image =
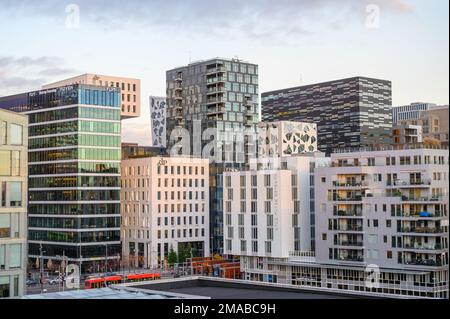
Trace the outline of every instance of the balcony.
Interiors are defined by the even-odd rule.
[[[226,101],[227,100],[223,97],[218,97],[220,98],[212,98],[207,100],[207,105],[213,105],[221,103],[225,103]]]
[[[441,250],[443,249],[441,244],[430,244],[420,243],[417,243],[413,244],[404,244],[402,248],[402,249],[415,250]]]
[[[227,71],[226,67],[215,67],[217,68],[213,68],[207,69],[206,74],[208,76],[218,74],[222,74],[227,72]]]
[[[343,226],[338,226],[335,230],[335,231],[352,232],[363,232],[363,226],[361,225],[341,225]]]
[[[214,108],[208,109],[207,117],[208,116],[214,116],[220,114],[224,114],[225,112],[225,108],[223,107],[217,107],[219,108]]]
[[[289,260],[294,262],[311,263],[315,263],[316,261],[315,254],[316,253],[307,251],[305,252],[301,252],[298,251],[294,252],[289,252]]]
[[[340,240],[342,241],[337,240],[339,241],[334,241],[334,245],[341,246],[349,246],[358,247],[362,247],[364,246],[364,242],[360,241],[346,241]]]
[[[424,266],[436,267],[443,266],[443,264],[441,260],[437,260],[427,259],[429,260],[423,259],[411,259],[413,260],[403,262],[405,265]]]
[[[427,234],[440,234],[444,233],[444,228],[440,227],[404,227],[398,230],[398,231],[402,233],[408,233]]]
[[[417,179],[413,179],[409,180],[403,180],[387,181],[386,184],[388,186],[396,186],[401,188],[404,187],[408,187],[426,186],[430,186],[431,184],[431,180]]]
[[[411,212],[403,211],[401,212],[397,212],[397,214],[393,214],[392,217],[408,218],[421,219],[434,218],[438,218],[447,217],[440,211],[435,211],[434,213],[428,212],[422,211],[424,212],[415,212],[417,211]]]
[[[361,195],[355,195],[357,196],[347,197],[343,197],[337,196],[337,197],[332,200],[334,201],[340,202],[349,201],[361,201],[363,200],[363,196]]]
[[[362,256],[341,256],[339,259],[339,261],[343,261],[356,262],[364,262],[364,257]]]
[[[404,196],[403,194],[402,199],[402,201],[407,202],[434,202],[441,201],[443,200],[443,196],[432,197],[424,196]]]
[[[226,78],[224,77],[216,77],[212,78],[206,80],[207,84],[211,84],[224,83],[226,82]]]
[[[207,90],[207,95],[213,95],[220,94],[224,94],[226,91],[225,87],[212,87]]]
[[[339,210],[334,212],[334,216],[349,217],[362,217],[362,210]]]
[[[351,187],[366,187],[369,185],[368,182],[364,181],[356,182],[335,181],[333,181],[333,186],[336,187],[342,188]]]

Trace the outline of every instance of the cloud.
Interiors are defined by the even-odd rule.
[[[203,36],[221,36],[233,39],[241,38],[260,41],[283,40],[312,35],[324,29],[334,30],[334,26],[360,20],[367,15],[366,8],[368,4],[374,4],[379,6],[382,13],[404,14],[413,12],[415,7],[407,0],[255,0],[153,0],[149,1],[133,0],[124,1],[120,0],[101,0],[97,1],[85,0],[75,0],[72,2],[78,5],[81,25],[93,25],[104,30],[117,31],[132,28],[147,30],[155,29],[178,34]],[[43,16],[50,16],[62,20],[68,18],[64,7],[69,3],[53,0],[42,0],[38,1],[24,0],[6,0],[2,7],[14,12],[25,11]]]
[[[34,57],[26,56],[19,57],[9,56],[0,56],[0,96],[3,95],[13,94],[40,88],[44,84],[59,76],[66,76],[75,73],[76,70],[60,67],[65,64],[63,59],[59,57],[49,56]]]

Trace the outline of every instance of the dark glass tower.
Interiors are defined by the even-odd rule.
[[[213,143],[216,148],[215,156],[218,160],[210,165],[210,226],[211,248],[213,253],[223,254],[223,185],[222,174],[225,169],[242,169],[248,161],[248,154],[254,152],[256,127],[260,119],[258,69],[257,65],[241,61],[216,58],[211,60],[196,62],[186,66],[167,71],[167,141],[168,151],[174,148],[180,153],[184,152],[181,147],[177,149],[179,129],[186,129],[190,136],[190,154],[200,158],[206,145]],[[207,129],[215,134],[215,138],[201,139],[202,133]]]
[[[318,146],[320,150],[328,154],[332,153],[334,149],[345,148],[355,148],[377,146],[390,144],[390,136],[392,128],[392,93],[391,82],[383,80],[359,77],[345,79],[262,93],[262,116],[264,121],[297,121],[314,123],[318,124]]]
[[[28,231],[30,261],[34,263],[42,251],[45,262],[51,260],[54,265],[59,263],[64,255],[70,263],[82,264],[82,272],[95,272],[116,268],[120,259],[120,182],[121,130],[120,89],[86,85],[71,85],[61,87],[0,98],[0,107],[29,115],[29,152],[28,156],[29,186]]]

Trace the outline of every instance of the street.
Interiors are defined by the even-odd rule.
[[[118,272],[112,272],[118,275],[125,276],[131,274],[153,273],[157,273],[161,275],[161,279],[169,279],[175,277],[175,272],[172,270],[165,270],[161,271],[161,269],[129,269],[129,270]],[[54,292],[75,290],[77,289],[68,289],[65,285],[63,289],[63,284],[59,284],[50,285],[47,281],[58,278],[44,273],[44,278],[43,293],[54,293]],[[41,294],[41,284],[26,287],[26,295]],[[87,276],[95,278],[99,278],[105,275],[102,273],[95,274],[83,275],[80,281],[80,289],[84,289],[84,282],[87,278]],[[180,276],[188,276],[189,269],[184,270],[180,267]],[[33,272],[31,276],[39,281],[39,272]]]

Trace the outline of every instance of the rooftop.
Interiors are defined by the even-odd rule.
[[[155,282],[125,284],[126,287],[133,287],[140,291],[150,291],[154,292],[159,291],[166,293],[188,294],[194,296],[200,296],[204,298],[217,299],[256,299],[254,300],[269,299],[353,299],[359,296],[353,295],[323,291],[319,289],[299,288],[291,286],[276,284],[219,278],[205,277],[191,277],[189,278],[184,278],[154,281]]]

